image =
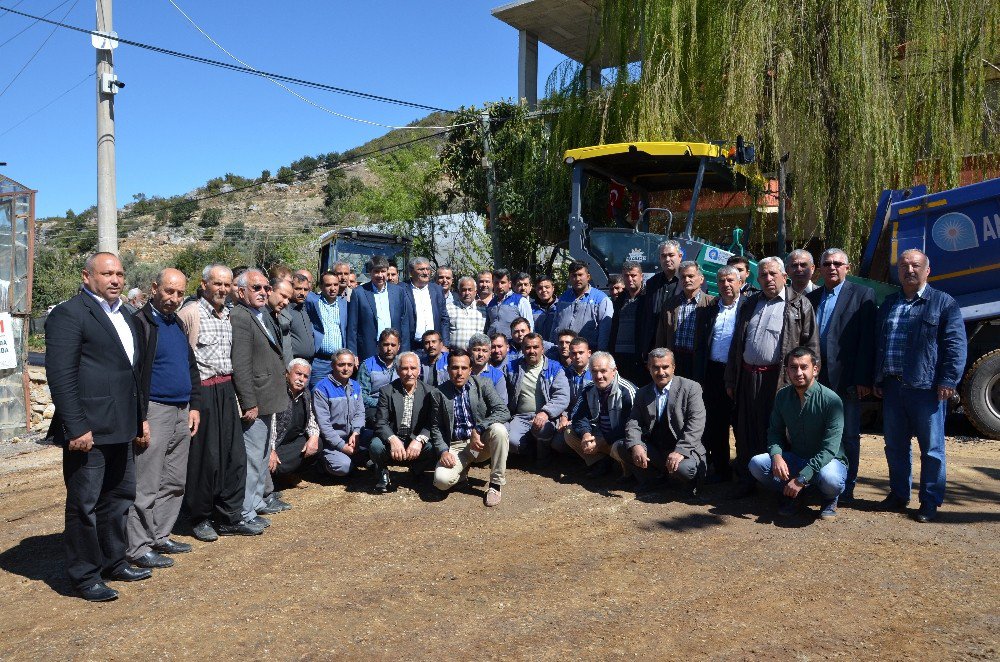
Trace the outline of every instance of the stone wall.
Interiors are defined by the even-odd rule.
[[[44,367],[28,365],[28,371],[30,382],[30,412],[31,430],[35,432],[46,430],[49,425],[48,421],[53,417],[55,408],[51,401],[51,396],[47,384],[46,373]]]

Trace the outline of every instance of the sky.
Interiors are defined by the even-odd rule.
[[[448,109],[515,97],[517,90],[517,31],[490,15],[504,0],[396,0],[348,3],[337,0],[295,0],[280,3],[251,0],[173,0],[201,28],[233,55],[259,70]],[[120,44],[114,54],[115,72],[125,86],[115,98],[118,207],[131,202],[135,194],[168,196],[187,192],[226,172],[253,178],[307,155],[345,151],[390,130],[350,121],[322,112],[261,77],[224,70]],[[1,173],[37,191],[37,218],[83,210],[96,203],[96,107],[95,52],[88,35],[38,23],[17,36],[32,20],[0,11],[0,163]],[[113,7],[113,28],[121,38],[216,60],[234,62],[194,28],[168,0],[117,0]],[[403,125],[425,116],[429,112],[292,85],[298,93],[334,111],[388,125]],[[95,0],[0,0],[0,6],[16,9],[88,29],[96,27]],[[539,43],[539,88],[564,56]]]

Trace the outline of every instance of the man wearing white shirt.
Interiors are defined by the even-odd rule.
[[[441,286],[431,282],[431,266],[429,260],[423,257],[414,257],[409,263],[410,282],[403,286],[405,294],[412,305],[411,320],[412,341],[419,345],[425,332],[432,330],[439,332],[446,347],[450,340],[450,321],[445,299],[445,293]]]
[[[742,300],[740,295],[741,275],[735,266],[723,266],[717,273],[719,297],[700,310],[696,325],[694,378],[702,385],[707,417],[703,440],[708,454],[708,464],[714,471],[708,482],[725,482],[731,478],[729,437],[734,405],[725,388],[724,377],[730,346],[735,329],[737,311]]]

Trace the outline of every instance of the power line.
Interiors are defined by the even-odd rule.
[[[0,137],[5,136],[16,128],[43,111],[90,79],[94,78],[95,74],[92,72],[88,72],[83,79],[76,83],[71,87],[60,94],[47,103],[8,128],[0,134]]]
[[[389,125],[351,116],[330,109],[298,93],[274,78],[264,75],[264,78],[300,100],[322,111],[340,118],[364,124],[395,130],[413,130],[422,128],[435,129],[446,129],[455,127],[435,126],[422,127]],[[229,57],[245,67],[254,71],[258,70],[231,53],[201,27],[173,0],[167,0],[188,22],[210,42]]]
[[[263,77],[268,77],[290,83],[370,100],[437,112],[453,113],[454,111],[423,104],[301,79],[210,59],[122,38],[116,36],[113,41],[154,52],[225,69]],[[0,10],[78,32],[95,36],[106,37],[101,33],[19,11],[12,8],[0,6]]]
[[[40,52],[47,44],[58,28],[54,26],[50,32],[31,56],[18,71],[7,85],[0,92],[0,98],[2,98]],[[75,7],[79,0],[75,0],[70,7],[63,15],[63,20]]]
[[[36,25],[40,21],[44,19],[39,19],[34,21],[24,28],[16,33],[0,44],[0,48],[6,45],[25,32]],[[46,17],[48,16],[69,2],[71,0],[64,0],[42,16]],[[1,16],[11,13],[12,9],[8,9]],[[24,0],[17,3],[13,6],[16,7],[21,4]],[[20,12],[12,12],[16,14]]]

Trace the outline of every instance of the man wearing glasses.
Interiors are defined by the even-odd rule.
[[[859,467],[861,400],[871,393],[873,380],[875,297],[873,289],[846,281],[850,266],[848,257],[841,248],[829,248],[821,255],[820,266],[823,286],[805,294],[815,309],[820,338],[821,366],[818,379],[820,383],[837,393],[843,402],[844,418],[842,445],[848,461],[848,470],[845,488],[840,497],[840,503],[850,505]]]
[[[270,454],[269,433],[273,415],[286,409],[289,403],[278,329],[272,317],[267,312],[267,299],[271,288],[265,275],[257,269],[250,269],[236,278],[237,302],[230,315],[233,337],[231,356],[233,368],[232,377],[241,413],[243,436],[247,459],[246,482],[242,512],[243,522],[262,529],[270,523],[257,513],[266,506],[263,498]]]

